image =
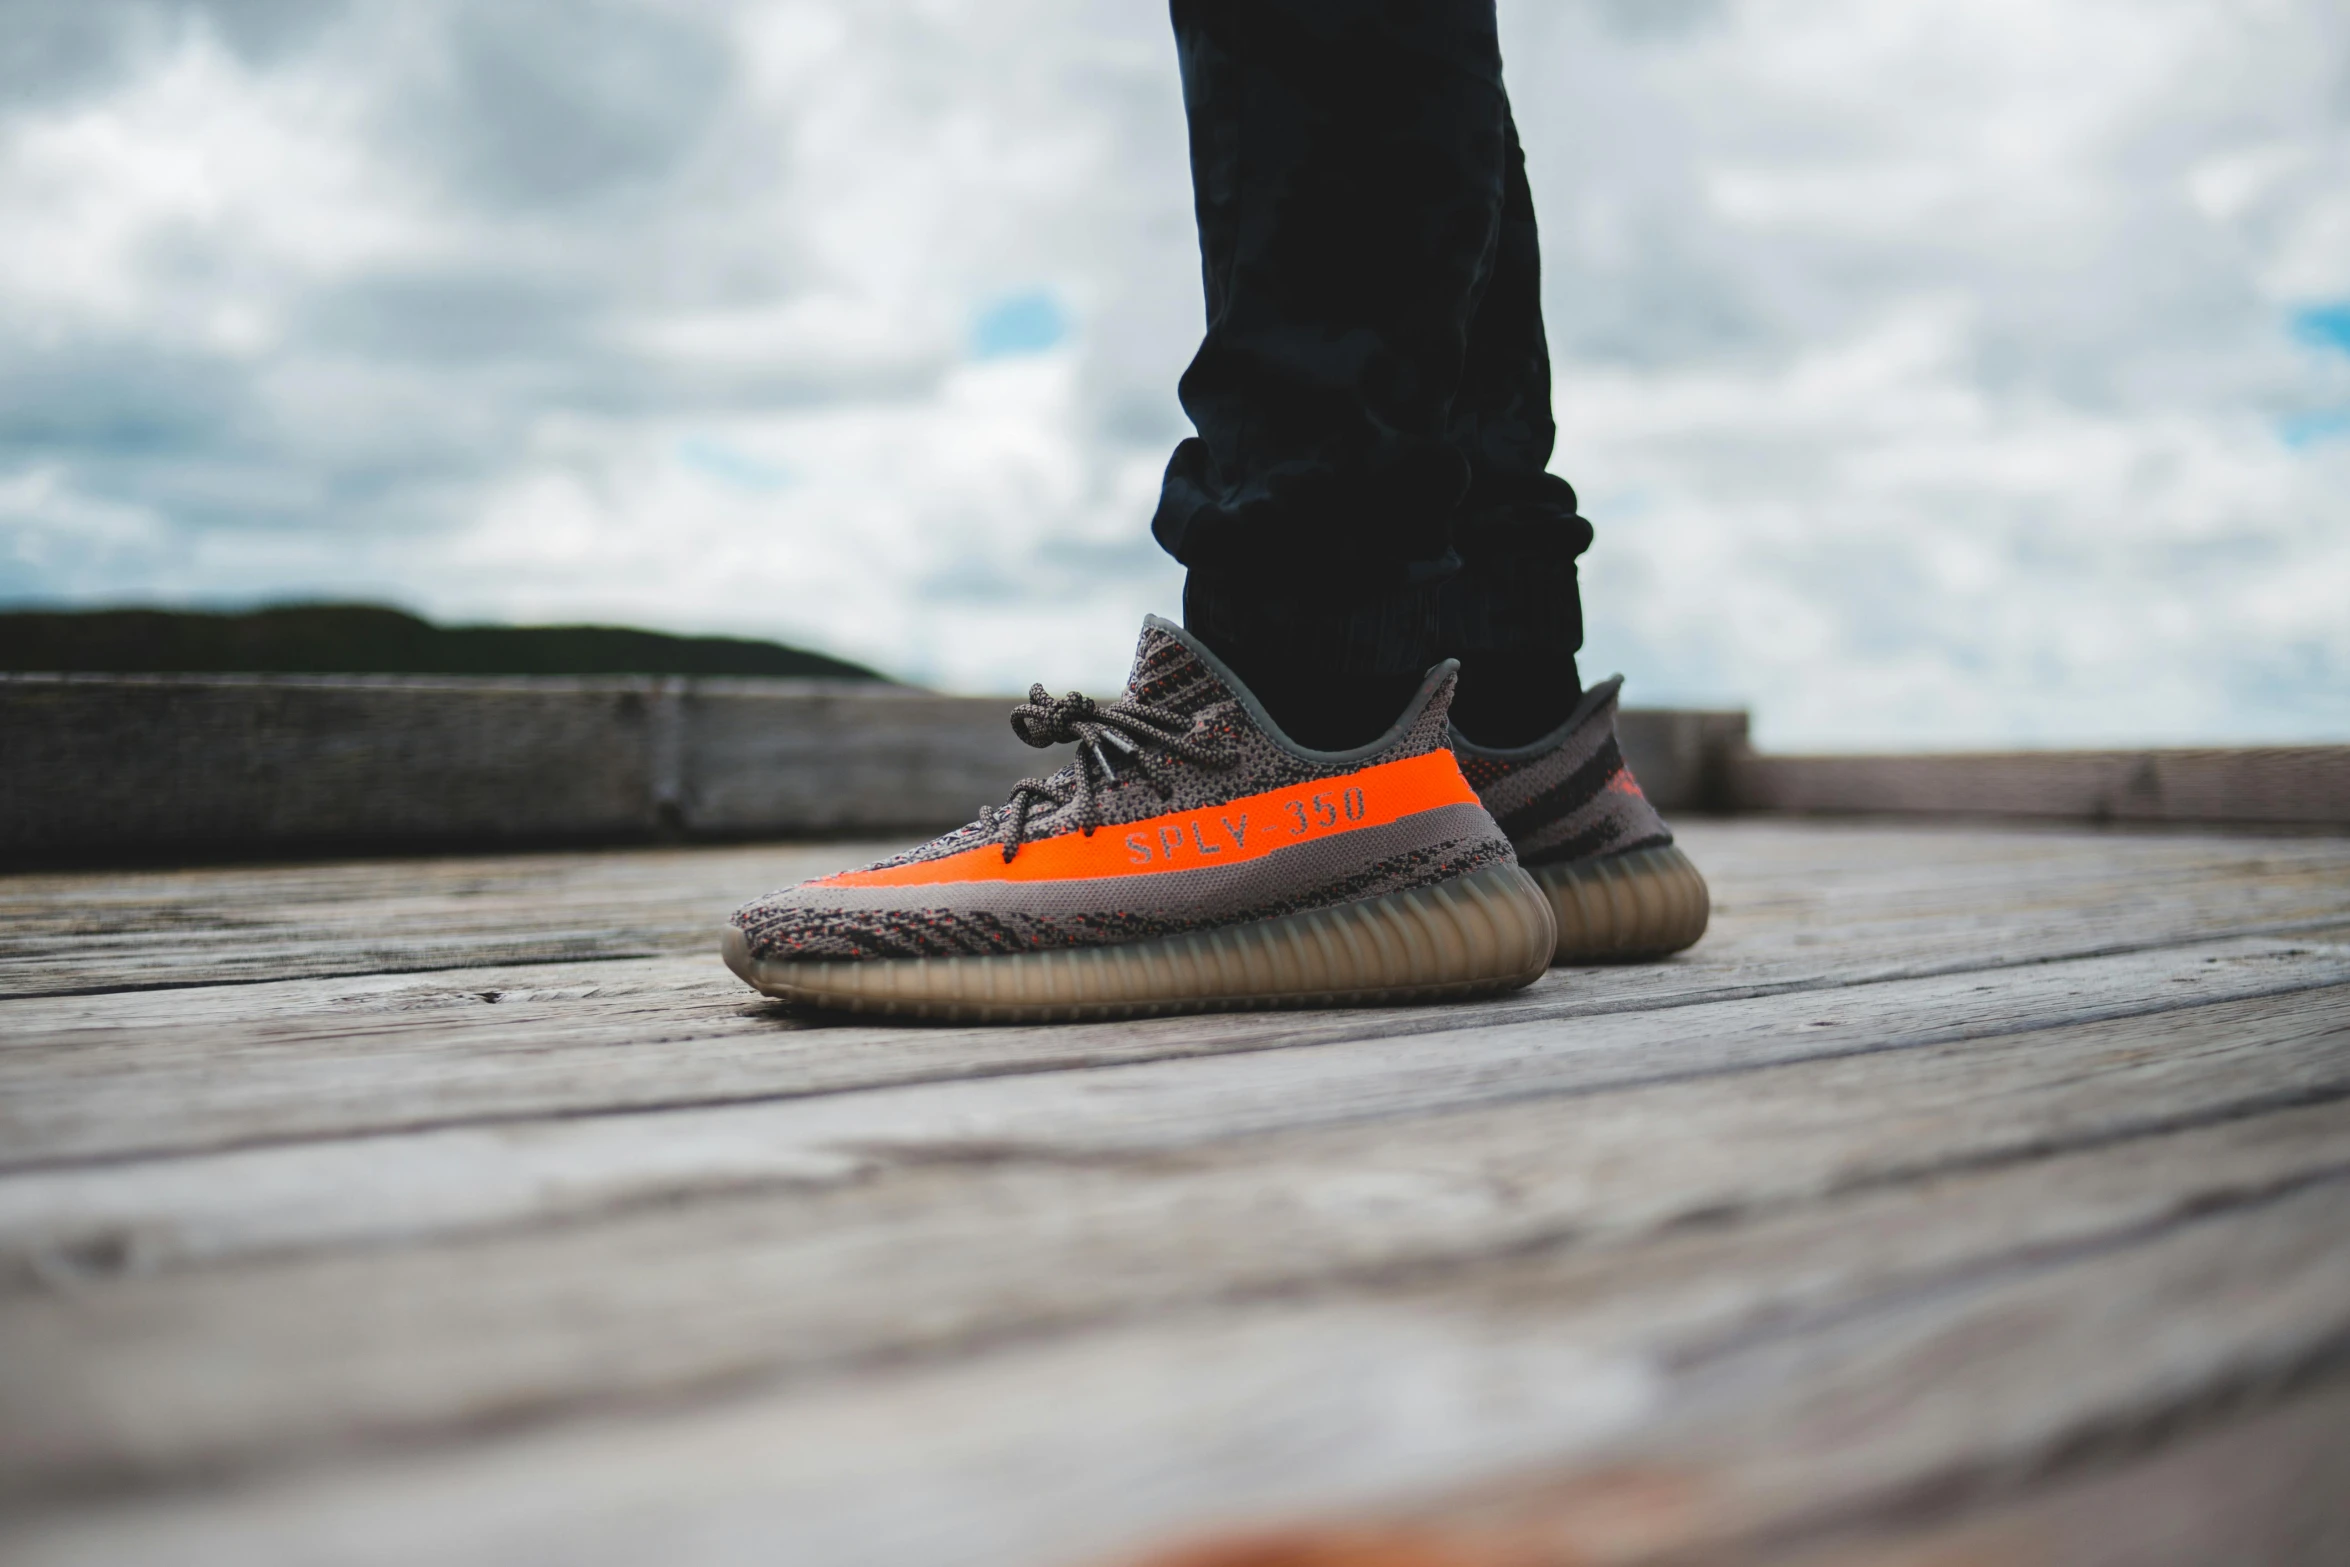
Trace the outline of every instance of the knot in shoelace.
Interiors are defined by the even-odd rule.
[[[1193,720],[1183,714],[1126,698],[1105,704],[1074,692],[1056,699],[1035,683],[1026,702],[1014,708],[1010,720],[1013,731],[1026,744],[1040,748],[1075,742],[1074,782],[1029,778],[1014,785],[1007,801],[1000,835],[1005,862],[1013,860],[1024,840],[1029,816],[1041,801],[1058,808],[1077,802],[1084,835],[1091,836],[1100,824],[1099,786],[1095,777],[1113,781],[1121,776],[1113,755],[1137,759],[1147,747],[1213,770],[1236,764],[1238,751],[1209,743],[1193,735]],[[1135,772],[1163,801],[1172,797],[1170,786],[1143,767]]]

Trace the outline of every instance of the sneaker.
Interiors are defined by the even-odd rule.
[[[1655,958],[1682,950],[1697,941],[1709,923],[1710,899],[1704,879],[1681,849],[1624,762],[1614,729],[1621,675],[1588,690],[1569,719],[1550,734],[1520,748],[1480,748],[1455,731],[1450,739],[1463,771],[1552,905],[1559,934],[1554,962],[1574,963]]]
[[[721,946],[733,972],[769,996],[831,1010],[971,1021],[1046,1021],[1216,1009],[1352,1005],[1491,994],[1526,986],[1546,969],[1556,940],[1550,908],[1445,747],[1454,666],[1438,666],[1388,733],[1354,750],[1321,753],[1291,743],[1234,675],[1180,627],[1147,619],[1125,696],[1107,704],[1032,688],[1012,727],[1029,745],[1076,744],[1075,757],[1048,778],[1026,780],[975,822],[891,859],[775,892],[736,911]]]

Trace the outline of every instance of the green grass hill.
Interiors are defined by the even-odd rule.
[[[604,626],[438,626],[397,609],[363,604],[307,604],[231,613],[138,609],[0,611],[0,670],[27,672],[242,673],[358,673],[484,675],[623,675],[783,676],[885,680],[865,666],[778,643],[730,637],[696,637]]]

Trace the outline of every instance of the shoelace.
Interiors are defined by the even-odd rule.
[[[1103,705],[1075,691],[1057,699],[1048,695],[1042,684],[1033,684],[1026,702],[1014,708],[1010,722],[1014,733],[1026,744],[1040,748],[1075,742],[1074,783],[1066,786],[1047,778],[1027,778],[1014,785],[1005,806],[1001,836],[1004,862],[1012,862],[1023,842],[1029,816],[1041,801],[1058,808],[1077,801],[1084,835],[1091,836],[1100,824],[1098,772],[1105,781],[1120,777],[1110,752],[1138,758],[1145,747],[1154,747],[1180,759],[1216,770],[1237,764],[1238,753],[1194,738],[1192,718],[1171,710],[1123,698]],[[1170,786],[1143,768],[1136,774],[1164,800],[1172,797]]]

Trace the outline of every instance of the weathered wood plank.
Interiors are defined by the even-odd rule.
[[[1681,1515],[1592,1517],[1568,1502],[1576,1487],[1548,1486],[1530,1508],[1559,1557],[1604,1564],[1843,1528],[1879,1512],[1898,1515],[1925,1500],[2022,1485],[2063,1470],[2097,1447],[2146,1447],[2202,1416],[2289,1393],[2297,1383],[2338,1373],[2350,1338],[2350,1190],[2332,1181],[2248,1208],[2162,1226],[2145,1244],[2084,1247],[1961,1279],[1857,1319],[1830,1313],[1671,1353],[1662,1416],[1606,1445],[1580,1465],[1585,1475],[1670,1474],[1696,1481]]]
[[[2093,861],[2049,851],[2046,834],[1888,834],[1733,828],[1707,850],[1722,904],[1712,935],[1675,963],[1554,974],[1526,994],[1482,1007],[1181,1020],[1093,1029],[942,1031],[839,1029],[793,1038],[806,1021],[759,1004],[705,957],[442,973],[0,1002],[0,1162],[612,1105],[675,1104],[923,1077],[950,1070],[1003,1071],[1432,1030],[1503,1018],[1548,1018],[2043,960],[2072,953],[2164,944],[2192,932],[2350,922],[2350,845],[2270,845],[2223,840],[2103,840]],[[385,933],[375,961],[422,961],[401,935],[431,931],[445,953],[471,938],[542,950],[605,940],[627,921],[688,931],[742,886],[810,869],[816,851],[616,856],[202,874],[189,881],[226,890],[220,904],[174,907],[145,884],[68,879],[89,906],[51,919],[86,918],[100,936],[50,935],[83,963],[85,942],[113,941],[116,969],[171,965],[178,923],[227,918],[232,932],[206,962],[306,967],[305,936],[349,922]],[[549,934],[550,910],[605,924]],[[18,884],[26,907],[37,906],[41,878]]]
[[[1038,1029],[821,1027],[760,1001],[701,961],[651,960],[639,964],[569,965],[438,982],[367,980],[304,983],[268,996],[247,987],[0,1006],[0,1019],[70,1011],[82,1026],[22,1031],[0,1050],[0,1168],[587,1111],[678,1108],[955,1078],[1052,1071],[1514,1025],[1570,1024],[1605,1015],[1812,990],[1838,976],[1790,966],[1740,965],[1725,973],[1672,964],[1555,973],[1525,994],[1476,1006],[1182,1019]],[[2088,960],[2083,968],[2044,964],[1941,976],[1928,989],[1862,997],[1840,1015],[1863,1029],[1913,995],[1940,1014],[2003,1026],[2176,1000],[2177,993],[2242,994],[2322,982],[2350,957],[2350,946],[2253,940]]]
[[[830,845],[375,862],[239,870],[0,878],[0,957],[18,994],[96,991],[154,983],[245,983],[312,973],[375,972],[609,956],[624,951],[702,951],[723,914],[747,893],[881,852],[883,844]],[[1832,945],[1848,961],[1919,960],[1957,940],[1967,952],[2026,957],[2039,950],[2083,951],[2085,939],[2127,945],[2350,918],[2350,842],[1777,826],[1701,823],[1681,834],[1714,882],[1717,924],[1691,958],[1704,963],[1723,953],[1780,959]]]
[[[2222,1120],[2216,1132],[2065,1171],[2036,1166],[2013,1178],[2010,1202],[2035,1193],[2029,1223],[1994,1206],[1890,1252],[2054,1244],[2068,1223],[2110,1227],[2239,1190],[2350,1168],[2350,1105],[2242,1120],[2248,1113],[2318,1094],[2350,1099],[2350,990],[2321,1018],[2271,1000],[1807,1064],[1605,1095],[1237,1140],[1200,1127],[1185,1144],[1043,1128],[1036,1142],[930,1140],[832,1149],[856,1164],[854,1182],[685,1201],[655,1190],[651,1204],[535,1234],[156,1276],[46,1270],[63,1291],[0,1295],[0,1451],[16,1451],[18,1484],[65,1484],[144,1463],[166,1473],[470,1426],[1063,1331],[1076,1323],[1390,1275],[1461,1271],[1536,1244],[1587,1246],[1920,1179]],[[1761,1290],[1783,1311],[1803,1278],[1751,1249],[1705,1300]],[[1621,1303],[1655,1328],[1672,1313],[1632,1291]],[[1888,1242],[1863,1228],[1853,1233],[1881,1262]],[[388,1196],[344,1186],[331,1194],[353,1204]]]
[[[710,951],[724,916],[754,891],[803,879],[882,852],[883,845],[835,843],[690,850],[643,850],[416,860],[344,861],[280,867],[27,875],[0,878],[0,994],[19,996],[473,967],[494,963],[533,964],[688,950]]]
[[[727,910],[762,890],[883,853],[884,844],[837,844],[365,862],[181,872],[0,877],[0,995],[27,995],[707,951]],[[1680,832],[1716,888],[1716,927],[1690,956],[1697,961],[1766,961],[1859,972],[1914,971],[1922,964],[2011,961],[2350,919],[2350,840],[1698,822]]]
[[[2218,1563],[2290,1567],[2350,1560],[2350,1390],[2337,1382],[2283,1405],[2197,1433],[2147,1456],[2123,1451],[2117,1467],[2087,1464],[2088,1473],[2064,1483],[1994,1495],[1988,1504],[1949,1517],[1952,1507],[1919,1507],[1876,1528],[1850,1531],[1860,1537],[1742,1555],[1756,1567],[1950,1567],[1957,1563],[1997,1563],[2020,1567],[2206,1567]]]
[[[1743,752],[1728,759],[1726,794],[1736,810],[1783,813],[1878,813],[1952,817],[2013,816],[2094,821],[2350,824],[2350,745],[2043,752],[1787,756]]]
[[[2111,1444],[2057,1475],[2025,1474],[1960,1485],[1956,1495],[1923,1495],[1882,1507],[1841,1527],[1796,1531],[1793,1539],[1747,1539],[1715,1544],[1693,1558],[1726,1567],[2207,1567],[2308,1567],[2350,1559],[2350,1393],[2331,1381],[2284,1404],[2186,1436],[2146,1456],[2138,1443]],[[1623,1557],[1588,1555],[1536,1520],[1466,1519],[1452,1517],[1342,1520],[1248,1529],[1232,1535],[1191,1539],[1129,1563],[1129,1567],[1588,1567]],[[1678,1508],[1690,1489],[1683,1476],[1633,1473],[1584,1476],[1557,1484],[1556,1507],[1572,1504],[1595,1517]],[[1692,1558],[1670,1550],[1660,1558],[1631,1553],[1630,1560],[1682,1562]]]
[[[1182,1145],[1249,1132],[1612,1089],[1798,1061],[2133,1017],[2200,1001],[2209,1018],[2148,1019],[2148,1037],[2225,1027],[2241,1008],[2320,1035],[2340,1018],[2350,951],[2215,947],[2016,969],[1997,987],[1963,974],[1814,995],[1798,994],[1648,1012],[1298,1045],[1269,1055],[1179,1055],[1081,1070],[975,1076],[970,1060],[931,1058],[928,1080],[885,1089],[699,1105],[652,1114],[600,1114],[241,1147],[184,1158],[116,1160],[20,1172],[0,1180],[0,1258],[101,1255],[138,1268],[304,1246],[341,1245],[547,1221],[704,1192],[860,1180],[882,1149],[1022,1147],[1073,1157]],[[166,1122],[174,1100],[145,1100],[132,1079],[120,1097],[144,1105],[142,1126]],[[90,1137],[127,1118],[119,1106],[91,1113]],[[75,1111],[71,1090],[50,1100],[61,1120]],[[905,1035],[912,1052],[938,1043],[918,1029]]]
[[[2260,1196],[1992,1257],[1947,1258],[1923,1277],[1877,1260],[1967,1228],[2011,1237],[2063,1202],[2061,1186],[2019,1185],[2004,1170],[1867,1194],[1872,1214],[1806,1206],[1775,1236],[1758,1226],[1669,1236],[1664,1280],[1643,1272],[1639,1250],[1585,1259],[1581,1288],[1553,1264],[1418,1282],[1378,1299],[1283,1301],[1059,1337],[949,1364],[878,1367],[851,1383],[759,1390],[707,1407],[615,1418],[179,1495],[69,1503],[14,1519],[5,1544],[16,1562],[508,1561],[1076,1562],[1227,1522],[1391,1510],[1408,1499],[1474,1486],[1470,1514],[1539,1530],[1578,1560],[1607,1563],[1838,1524],[1986,1473],[2033,1472],[2088,1440],[2165,1424],[2321,1362],[2350,1336],[2350,1209],[2337,1182]],[[1837,1279],[1795,1308],[1756,1313],[1750,1251],[1764,1242],[1781,1278],[1812,1266]],[[1593,1506],[1630,1474],[1646,1489],[1642,1506]],[[1967,1396],[1929,1401],[1963,1365]],[[1991,1209],[1971,1225],[1951,1223],[1952,1206]],[[1697,1260],[1712,1245],[1744,1259]]]
[[[1720,835],[1717,936],[1681,964],[1564,975],[1502,1006],[1049,1030],[835,1029],[772,1013],[664,936],[645,957],[318,979],[261,976],[687,928],[745,891],[719,854],[393,867],[388,882],[221,871],[87,919],[113,890],[72,878],[62,905],[21,904],[24,974],[71,975],[87,936],[99,965],[173,951],[173,929],[248,922],[174,973],[261,982],[0,1001],[0,1158],[27,1160],[0,1187],[0,1463],[11,1554],[620,1558],[1016,1561],[1130,1548],[1227,1519],[1347,1514],[1432,1497],[1407,1523],[1511,1528],[1589,1562],[1877,1541],[1954,1498],[2026,1500],[2082,1480],[2086,1453],[2138,1452],[2350,1356],[2350,843],[1700,825]]]
[[[2340,1373],[2350,1337],[2350,1296],[2326,1303],[2350,1271],[2350,1205],[2332,1183],[2217,1216],[2155,1226],[2149,1243],[2066,1247],[1899,1298],[1856,1317],[1835,1309],[1658,1355],[1666,1373],[1652,1409],[1563,1463],[1532,1468],[1428,1506],[1382,1498],[1333,1517],[1190,1539],[1145,1558],[1155,1567],[1357,1560],[1431,1567],[1591,1567],[1696,1561],[1806,1567],[1964,1563],[2319,1562],[2335,1555],[2291,1550],[2337,1529],[2345,1502],[2321,1489],[2348,1459],[2341,1428],[2287,1454],[2342,1408]],[[2004,1504],[2003,1517],[1918,1538],[1918,1526],[1965,1507]],[[2155,1500],[2161,1485],[2236,1486],[2251,1464],[2267,1466],[2261,1482],[2223,1499],[2206,1490]],[[2094,1515],[2099,1502],[2153,1504],[2130,1524]],[[2102,1548],[2078,1555],[2051,1547],[2094,1536]],[[2204,1555],[2182,1550],[2197,1536],[2228,1544]],[[2303,1245],[2333,1248],[2324,1260],[2296,1254]],[[2235,1536],[2221,1531],[2231,1517],[2251,1525]]]

